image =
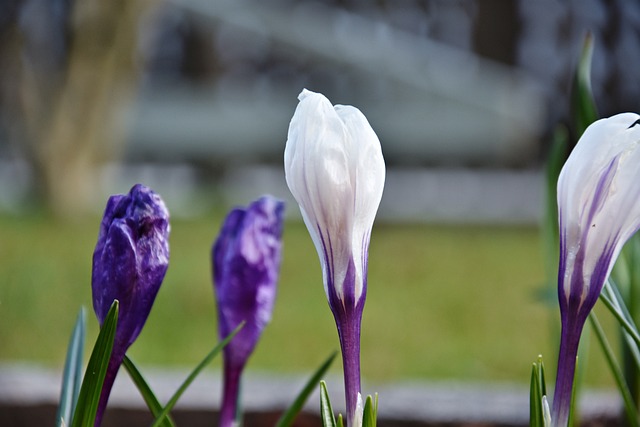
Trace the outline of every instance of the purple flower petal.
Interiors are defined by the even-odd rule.
[[[169,258],[169,214],[161,198],[148,188],[138,184],[132,188],[128,195],[115,195],[109,199],[101,225],[100,231],[93,257],[92,284],[94,309],[101,324],[104,319],[113,301],[118,298],[120,304],[119,320],[116,335],[116,342],[125,351],[137,338],[148,316],[167,269]]]
[[[101,224],[98,239],[93,256],[92,279],[93,306],[101,325],[115,299],[119,300],[120,305],[117,328],[111,357],[99,404],[96,426],[100,424],[116,374],[127,350],[138,336],[145,323],[168,267],[169,255],[169,214],[161,198],[147,187],[137,183],[127,195],[114,195],[108,200]]]
[[[226,338],[241,322],[246,322],[244,326],[223,351],[224,357],[224,373],[225,381],[220,426],[231,426],[235,418],[241,372],[254,349],[263,330],[270,321],[276,295],[276,288],[279,272],[282,248],[282,234],[284,203],[266,195],[245,208],[235,208],[227,216],[212,250],[212,257],[214,285],[218,308],[218,325],[220,339]]]

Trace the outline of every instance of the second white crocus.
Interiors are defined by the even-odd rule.
[[[356,107],[340,105],[333,106],[325,96],[304,89],[299,96],[300,101],[290,124],[284,156],[286,181],[301,210],[302,215],[318,253],[322,267],[324,288],[337,325],[343,357],[348,424],[352,427],[358,418],[358,395],[360,391],[360,327],[367,286],[367,261],[371,230],[382,195],[385,178],[385,165],[379,140],[364,115]]]
[[[609,118],[596,121],[586,129],[564,166],[558,179],[558,206],[560,237],[560,254],[558,280],[558,292],[561,314],[562,330],[552,417],[555,426],[566,426],[569,414],[577,351],[581,333],[586,320],[596,302],[618,256],[624,244],[640,228],[640,116],[633,113],[622,113]]]

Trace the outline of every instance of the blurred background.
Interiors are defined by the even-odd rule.
[[[372,239],[369,290],[363,335],[363,370],[366,379],[451,378],[528,382],[530,362],[542,351],[553,367],[557,315],[545,296],[553,293],[554,262],[547,262],[538,225],[545,209],[543,169],[553,130],[561,122],[570,127],[570,85],[587,31],[595,38],[592,74],[593,91],[601,116],[640,109],[640,3],[621,0],[375,0],[296,1],[292,0],[5,0],[0,3],[0,339],[0,361],[30,360],[60,366],[78,306],[90,306],[90,262],[100,213],[109,194],[126,192],[136,181],[151,186],[164,197],[173,216],[172,265],[148,325],[131,352],[147,364],[187,364],[200,359],[215,338],[215,316],[207,254],[225,210],[269,192],[290,202],[280,296],[273,322],[254,358],[257,369],[305,370],[315,366],[338,344],[324,297],[319,262],[283,180],[282,160],[288,125],[303,87],[325,94],[332,102],[360,107],[379,136],[388,168],[387,185]],[[606,373],[600,373],[593,382],[607,385]]]
[[[280,181],[282,152],[288,124],[302,87],[324,93],[332,102],[356,105],[365,113],[380,137],[390,172],[390,185],[406,189],[408,177],[399,172],[415,169],[478,171],[479,176],[437,174],[420,193],[387,191],[382,213],[400,215],[399,203],[415,203],[415,217],[456,216],[447,210],[501,202],[489,198],[470,206],[447,199],[448,184],[474,199],[486,186],[515,197],[506,207],[515,215],[535,215],[537,194],[521,195],[513,181],[488,172],[509,171],[518,184],[527,185],[528,173],[540,168],[552,127],[569,119],[569,87],[586,31],[594,32],[593,90],[602,116],[636,108],[640,92],[638,47],[640,8],[635,2],[589,0],[585,2],[550,0],[532,2],[507,0],[416,1],[222,1],[188,0],[118,2],[55,0],[5,0],[0,11],[0,108],[0,209],[15,210],[31,196],[58,214],[67,215],[101,204],[105,194],[142,175],[168,198],[177,197],[185,213],[192,211],[189,195],[198,185],[227,180],[278,191],[268,179]]]

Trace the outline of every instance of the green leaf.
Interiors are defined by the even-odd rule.
[[[545,175],[546,187],[546,214],[544,220],[544,235],[545,253],[547,254],[546,265],[546,271],[548,278],[548,282],[552,284],[554,289],[557,288],[557,268],[559,238],[558,223],[557,188],[557,181],[563,166],[567,159],[569,148],[569,136],[566,127],[558,125],[554,131],[552,142],[549,153],[546,160]],[[557,306],[557,289],[554,293],[554,301]]]
[[[640,271],[640,234],[636,232],[625,244],[615,264],[611,274],[617,284],[616,290],[619,295],[627,321],[637,327],[640,322]],[[635,402],[640,402],[640,352],[637,345],[623,327],[621,332],[622,338],[621,354],[624,376]]]
[[[591,66],[593,54],[594,42],[593,34],[589,33],[585,37],[579,62],[573,82],[572,100],[573,117],[575,130],[578,136],[581,136],[586,128],[598,118],[597,108],[593,96],[591,86]]]
[[[532,369],[530,385],[530,427],[544,427],[542,421],[542,402],[538,397],[540,393],[539,386],[537,379],[538,376],[536,363],[534,363]]]
[[[600,344],[608,364],[613,375],[623,400],[628,422],[630,426],[639,427],[640,423],[638,416],[638,412],[629,389],[623,376],[622,370],[616,360],[613,351],[597,318],[594,312],[590,312],[589,319]]]
[[[378,396],[376,392],[375,397],[375,401],[371,396],[367,396],[367,397],[363,412],[363,427],[376,427],[377,419]]]
[[[71,425],[73,413],[75,409],[82,381],[83,355],[86,331],[86,312],[82,307],[76,321],[68,347],[63,375],[59,406],[56,417],[56,427]]]
[[[544,305],[556,311],[558,310],[557,286],[557,277],[559,253],[559,237],[557,195],[557,181],[562,168],[567,158],[569,147],[569,137],[567,128],[559,124],[554,131],[551,147],[546,160],[545,171],[545,200],[544,213],[541,230],[541,234],[543,246],[545,278],[544,286],[538,291],[537,296]],[[559,324],[552,323],[550,333],[559,340],[560,333]]]
[[[606,283],[600,295],[601,300],[618,321],[621,327],[623,370],[623,376],[632,396],[633,402],[638,402],[638,397],[640,383],[638,375],[640,371],[640,336],[638,332],[636,323],[633,318],[623,296],[618,287],[611,277]],[[635,293],[634,289],[635,285],[627,277],[627,298],[632,306],[636,304],[630,297]],[[620,265],[616,263],[616,268]]]
[[[179,388],[175,392],[161,412],[157,415],[152,427],[159,427],[164,421],[164,420],[182,395],[199,374],[218,354],[233,338],[242,328],[246,322],[243,322],[235,329],[222,341],[213,348],[188,376]]]
[[[544,370],[544,366],[542,360],[542,356],[539,356],[537,361],[533,363],[532,369],[530,389],[530,427],[545,427],[545,423],[543,397],[546,396],[546,388]]]
[[[569,139],[569,135],[566,127],[562,125],[558,125],[554,130],[550,149],[546,160],[545,171],[545,179],[547,187],[547,209],[550,210],[555,228],[554,235],[558,241],[557,206],[557,181],[563,166],[568,156]]]
[[[101,392],[112,350],[117,325],[119,304],[115,299],[104,321],[89,360],[82,384],[72,422],[72,427],[93,427],[94,425]]]
[[[337,425],[336,421],[330,401],[325,381],[320,381],[320,397],[321,415],[322,419],[323,427],[336,427]]]
[[[276,427],[287,427],[291,425],[301,410],[310,395],[314,390],[319,381],[323,377],[337,355],[337,352],[335,352],[329,356],[310,378],[292,404],[280,418],[276,424]]]
[[[538,359],[538,366],[539,378],[538,380],[540,384],[540,392],[541,396],[547,396],[545,370],[543,360],[541,354]]]
[[[133,362],[126,356],[123,361],[123,365],[129,374],[132,380],[140,392],[154,418],[158,418],[162,412],[163,408],[148,384]],[[174,424],[170,416],[166,416],[160,425],[163,427],[174,427]]]
[[[619,292],[616,288],[613,281],[610,278],[609,281],[605,283],[603,291],[600,296],[600,299],[609,310],[616,318],[622,327],[628,334],[629,338],[635,342],[636,346],[640,346],[640,335],[635,325],[632,321],[629,313]]]
[[[337,424],[336,422],[337,427],[344,427],[344,422],[342,414],[340,414],[338,415]]]

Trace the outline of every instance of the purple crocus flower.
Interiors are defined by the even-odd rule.
[[[586,129],[564,166],[558,180],[558,197],[560,240],[560,255],[558,279],[558,290],[562,328],[555,393],[552,412],[552,420],[555,426],[565,426],[568,422],[578,346],[583,327],[589,314],[596,302],[618,256],[624,244],[640,227],[640,116],[632,113],[622,113],[609,118],[596,121]]]
[[[98,239],[93,256],[92,281],[93,304],[98,320],[102,324],[114,300],[119,300],[119,313],[113,349],[100,399],[95,425],[100,425],[114,380],[127,350],[138,336],[145,323],[166,272],[169,260],[169,213],[160,196],[141,184],[136,184],[127,195],[113,195],[108,201],[101,224]]]
[[[379,140],[363,114],[356,107],[340,105],[333,106],[325,96],[304,89],[299,96],[300,102],[291,121],[284,156],[286,181],[301,210],[302,216],[317,250],[322,268],[325,292],[336,322],[343,358],[347,419],[349,427],[356,427],[361,418],[360,349],[361,320],[366,296],[368,251],[372,226],[382,195],[385,178],[385,165]]]
[[[239,388],[241,374],[265,327],[270,321],[275,300],[282,248],[281,240],[283,223],[284,203],[270,196],[264,196],[251,204],[246,208],[235,208],[227,216],[212,250],[212,256],[214,287],[218,308],[218,324],[220,340],[226,338],[240,323],[245,322],[244,326],[223,350],[224,375],[223,396],[219,426],[224,427],[235,426],[238,412]]]

